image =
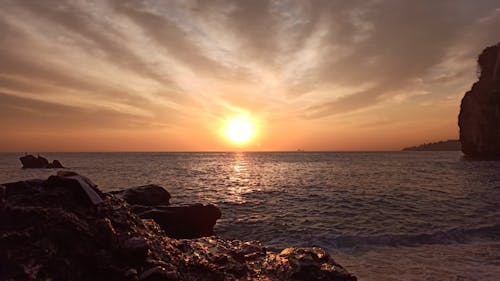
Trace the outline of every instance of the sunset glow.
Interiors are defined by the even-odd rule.
[[[66,0],[28,1],[0,1],[0,113],[0,151],[232,151],[237,143],[246,143],[248,149],[265,151],[308,150],[398,150],[409,145],[458,138],[457,116],[461,98],[476,79],[476,57],[484,47],[496,43],[500,21],[500,4],[496,1],[450,1],[241,1],[70,1]],[[265,130],[245,129],[253,124],[240,124],[224,137],[225,119],[248,111],[266,125]]]

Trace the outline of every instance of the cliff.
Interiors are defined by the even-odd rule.
[[[478,81],[474,83],[470,91],[466,93],[462,100],[458,121],[460,129],[460,141],[462,145],[462,150],[466,156],[477,158],[489,158],[500,159],[500,43],[483,50],[478,59],[478,65],[480,72]]]

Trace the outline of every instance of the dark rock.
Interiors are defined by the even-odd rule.
[[[125,278],[125,280],[139,280],[138,277],[138,273],[136,269],[135,268],[131,268],[127,270],[126,270],[124,274]]]
[[[133,237],[131,238],[126,240],[124,243],[123,247],[126,253],[132,256],[142,258],[147,256],[149,249],[149,245],[147,241],[144,237]]]
[[[161,205],[168,205],[171,197],[168,191],[164,188],[158,185],[151,184],[132,188],[125,189],[125,190],[110,192],[123,199],[128,203],[134,205],[154,206]]]
[[[160,207],[137,214],[142,218],[147,219],[152,219],[160,225],[168,236],[175,238],[196,238],[214,235],[213,228],[217,220],[221,217],[221,213],[218,207],[210,204],[208,205],[197,204],[193,205],[187,206],[163,207]]]
[[[58,172],[56,176],[51,176],[46,180],[47,188],[54,189],[62,187],[66,189],[71,188],[81,191],[80,193],[85,195],[85,196],[91,203],[95,205],[99,204],[103,202],[102,198],[103,194],[100,190],[97,189],[97,185],[93,183],[87,178],[83,176],[77,174],[73,172],[62,171]]]
[[[64,168],[64,167],[59,160],[53,160],[52,164],[52,168]]]
[[[56,160],[55,160],[51,163],[45,158],[39,155],[36,157],[32,155],[26,155],[19,158],[22,164],[23,164],[23,168],[64,168],[60,161]]]
[[[496,45],[488,47],[481,53],[478,59],[478,64],[480,72],[479,80],[473,85],[471,90],[466,93],[461,103],[461,108],[459,116],[460,138],[463,153],[473,158],[489,158],[500,159],[500,43]]]
[[[40,163],[40,166],[43,167],[47,167],[49,165],[49,161],[45,158],[39,155],[38,154],[37,159],[38,163]]]
[[[44,182],[45,181],[35,179],[33,180],[29,180],[10,183],[6,183],[4,184],[5,188],[5,197],[7,198],[18,195],[24,196],[29,195],[33,195],[40,192],[43,186]]]
[[[22,162],[23,166],[23,168],[43,168],[43,164],[39,162],[38,158],[37,158],[32,155],[26,155],[22,157],[20,157],[20,161]]]
[[[29,183],[37,188],[7,196],[0,207],[0,280],[97,280],[147,280],[307,280],[333,280],[344,281],[356,279],[338,264],[325,252],[318,249],[287,249],[280,253],[269,251],[257,242],[230,241],[212,237],[193,240],[178,240],[167,237],[153,220],[143,220],[133,213],[129,204],[117,197],[104,194],[86,178],[80,177],[103,201],[97,205],[91,204],[81,187],[74,187],[79,181],[68,181],[68,177],[78,176],[70,173],[53,176],[45,181],[24,181],[23,185]],[[12,188],[17,185],[6,184]]]
[[[168,271],[164,268],[160,266],[156,266],[145,271],[139,276],[139,280],[142,281],[169,281],[178,280],[177,274],[175,272],[169,271]]]

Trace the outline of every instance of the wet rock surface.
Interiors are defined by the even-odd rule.
[[[488,47],[481,53],[478,59],[478,64],[480,72],[479,80],[473,85],[471,90],[466,93],[461,103],[461,108],[459,116],[460,138],[462,150],[466,155],[473,158],[496,159],[500,159],[500,43],[496,45]]]
[[[169,206],[169,201],[171,196],[165,188],[157,185],[146,185],[144,186],[134,187],[123,190],[110,192],[130,204],[133,212],[143,219],[152,219],[162,228],[169,237],[176,238],[196,238],[214,235],[213,229],[217,220],[222,216],[219,208],[211,204],[207,205],[197,204],[182,206]]]
[[[189,240],[179,240],[167,237],[161,227],[153,219],[142,219],[133,212],[131,206],[124,200],[111,194],[103,193],[88,179],[72,173],[61,173],[46,180],[33,180],[3,184],[0,191],[0,280],[276,280],[357,280],[339,265],[325,252],[319,249],[285,249],[277,254],[256,242],[231,241],[212,237]],[[91,188],[95,194],[84,191]],[[95,201],[98,196],[102,201]]]
[[[45,158],[39,155],[36,157],[32,155],[26,155],[19,158],[24,167],[21,168],[64,168],[60,161],[54,159],[52,163],[51,163]]]

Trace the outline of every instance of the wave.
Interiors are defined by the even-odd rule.
[[[369,236],[354,236],[348,235],[336,237],[333,241],[333,246],[336,248],[350,248],[364,246],[388,246],[392,247],[399,246],[416,246],[430,244],[442,244],[465,243],[478,239],[500,239],[500,224],[496,224],[467,229],[455,228],[443,231],[438,231],[431,233],[403,234],[388,234]]]

